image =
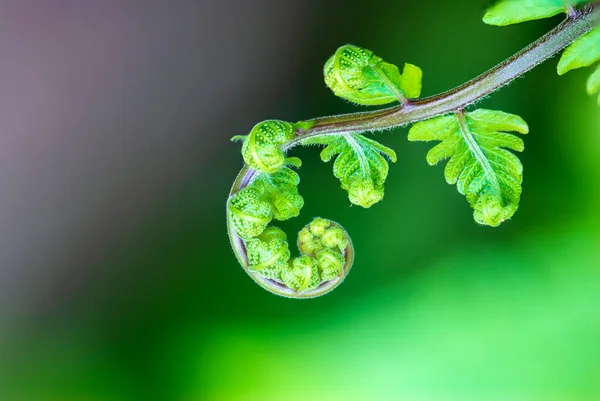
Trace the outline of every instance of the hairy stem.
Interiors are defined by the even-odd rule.
[[[298,144],[301,140],[309,137],[383,130],[400,126],[460,110],[478,101],[523,75],[565,48],[577,39],[592,30],[597,23],[595,14],[600,8],[600,3],[596,2],[576,11],[555,28],[536,41],[508,59],[468,82],[446,92],[426,98],[415,100],[408,104],[388,108],[381,110],[318,118],[312,121],[312,126],[307,129],[298,129],[295,138],[284,147],[286,150]]]

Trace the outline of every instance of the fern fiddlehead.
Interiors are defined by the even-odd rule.
[[[310,298],[319,296],[332,290],[342,282],[352,266],[354,258],[354,249],[350,238],[344,229],[337,223],[317,217],[299,233],[297,244],[302,256],[292,259],[286,234],[276,226],[266,227],[273,220],[282,221],[297,216],[304,203],[297,189],[300,177],[288,167],[284,167],[272,174],[262,173],[245,166],[240,173],[232,189],[227,208],[228,220],[228,230],[233,248],[240,263],[251,277],[262,287],[275,294],[292,298]]]
[[[561,24],[525,49],[476,78],[450,91],[420,100],[422,70],[406,62],[402,72],[370,51],[353,45],[341,46],[326,63],[323,71],[326,84],[334,94],[358,105],[384,105],[397,101],[399,105],[380,110],[308,120],[295,123],[271,120],[257,124],[248,135],[232,138],[242,141],[242,155],[246,164],[239,174],[230,192],[227,205],[228,232],[233,249],[239,262],[250,276],[265,289],[279,295],[294,298],[311,298],[327,293],[339,285],[348,273],[354,261],[354,249],[350,237],[338,223],[317,217],[299,233],[297,246],[302,256],[292,258],[286,234],[278,228],[268,225],[274,220],[282,221],[298,216],[305,202],[298,190],[299,176],[292,168],[301,168],[300,160],[286,155],[296,145],[322,145],[321,159],[326,162],[334,159],[333,171],[352,203],[367,209],[383,199],[385,182],[389,171],[388,161],[396,162],[396,153],[392,150],[362,134],[415,123],[408,135],[409,141],[440,141],[426,156],[431,165],[449,158],[445,171],[446,182],[457,186],[472,207],[476,223],[495,227],[513,216],[520,201],[523,167],[518,158],[508,150],[523,151],[524,141],[508,132],[529,133],[529,128],[522,118],[505,112],[481,109],[466,112],[467,107],[521,76],[568,46],[559,63],[558,71],[561,75],[572,69],[592,65],[600,60],[599,1],[577,9],[583,0],[505,0],[492,7],[484,17],[484,22],[494,25],[506,25],[565,13],[567,17]],[[600,66],[588,80],[587,89],[590,94],[600,92]]]
[[[353,45],[346,45],[339,48],[335,53],[326,63],[324,69],[325,83],[336,95],[359,105],[383,105],[398,101],[403,105],[408,103],[409,98],[416,98],[420,97],[422,72],[419,67],[406,63],[402,74],[400,74],[398,67],[392,64],[387,63],[370,51]]]

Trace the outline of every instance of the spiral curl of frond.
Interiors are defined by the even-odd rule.
[[[285,167],[272,175],[260,175],[249,184],[232,195],[228,207],[228,222],[230,229],[230,236],[235,235],[243,241],[242,249],[245,255],[240,261],[248,274],[261,286],[272,293],[291,298],[310,298],[322,295],[332,290],[341,283],[352,267],[354,252],[350,238],[344,229],[338,224],[329,220],[317,218],[301,230],[298,240],[299,257],[291,258],[287,236],[281,229],[273,226],[267,228],[266,216],[270,210],[272,218],[279,219],[271,212],[277,203],[277,199],[300,196],[297,192],[297,181],[294,177],[295,172]],[[282,212],[284,216],[296,215],[303,204],[290,202]],[[266,181],[272,186],[268,190],[264,190]]]

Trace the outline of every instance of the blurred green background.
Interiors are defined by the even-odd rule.
[[[424,158],[430,145],[407,142],[405,128],[379,134],[377,138],[397,151],[399,161],[391,167],[384,201],[368,210],[353,207],[315,148],[293,150],[303,161],[300,189],[307,203],[299,218],[282,225],[291,236],[316,215],[340,222],[351,233],[356,251],[355,265],[343,285],[326,297],[305,301],[282,299],[259,289],[238,265],[228,243],[225,224],[225,204],[229,188],[241,165],[239,145],[229,143],[230,136],[248,132],[256,122],[273,117],[291,121],[359,110],[329,93],[322,80],[321,66],[340,44],[363,45],[394,64],[414,63],[424,70],[424,96],[436,94],[466,81],[508,57],[556,25],[561,17],[504,28],[488,27],[480,21],[489,1],[365,2],[185,1],[135,3],[122,8],[119,2],[59,3],[43,6],[14,1],[7,9],[24,22],[34,17],[46,23],[29,30],[31,51],[12,55],[15,64],[40,57],[40,76],[51,67],[52,47],[35,47],[44,37],[67,54],[71,42],[105,52],[98,60],[68,59],[65,65],[85,75],[64,77],[70,88],[80,79],[89,85],[89,97],[66,97],[51,104],[64,121],[79,121],[51,141],[65,151],[53,153],[56,178],[37,166],[33,174],[66,199],[17,191],[25,176],[9,176],[3,194],[18,199],[4,215],[2,267],[5,296],[0,315],[0,400],[7,400],[423,400],[600,400],[600,116],[595,100],[585,95],[585,69],[558,78],[554,58],[479,105],[520,115],[531,125],[522,159],[525,171],[522,204],[514,218],[496,229],[475,225],[467,201],[443,180],[443,166],[429,167]],[[56,203],[57,209],[18,209],[23,202]],[[28,232],[14,236],[23,223],[16,212],[32,218]],[[22,152],[20,162],[36,166],[37,152]],[[60,224],[38,225],[44,216],[64,216]],[[28,117],[41,119],[34,103]],[[19,150],[7,141],[6,153]],[[22,188],[38,188],[27,181]]]

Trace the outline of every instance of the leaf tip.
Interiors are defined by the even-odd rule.
[[[520,120],[518,125],[515,128],[516,132],[518,132],[525,135],[528,134],[529,134],[530,130],[529,125],[526,123],[527,122],[520,117],[519,118]]]
[[[384,191],[383,187],[375,186],[373,181],[368,179],[358,180],[351,183],[348,192],[351,203],[365,208],[369,208],[383,199],[384,195]]]
[[[570,68],[568,68],[567,63],[563,61],[565,59],[561,58],[557,66],[557,72],[559,76],[565,75],[566,73],[570,71]]]
[[[491,11],[487,11],[483,17],[482,19],[485,24],[496,26],[502,26],[502,20]]]
[[[290,157],[285,159],[284,164],[286,166],[291,166],[296,168],[300,168],[302,166],[302,162],[300,158],[296,157]]]
[[[518,208],[518,203],[510,202],[503,204],[500,200],[495,197],[487,196],[483,196],[474,206],[474,219],[479,224],[493,227],[497,227],[507,220],[508,220],[514,215]]]
[[[233,136],[230,140],[232,142],[237,142],[244,141],[246,139],[247,135],[235,135],[237,136]]]
[[[440,160],[438,159],[436,154],[434,154],[431,150],[427,153],[426,158],[426,160],[429,165],[432,166],[436,165]]]

